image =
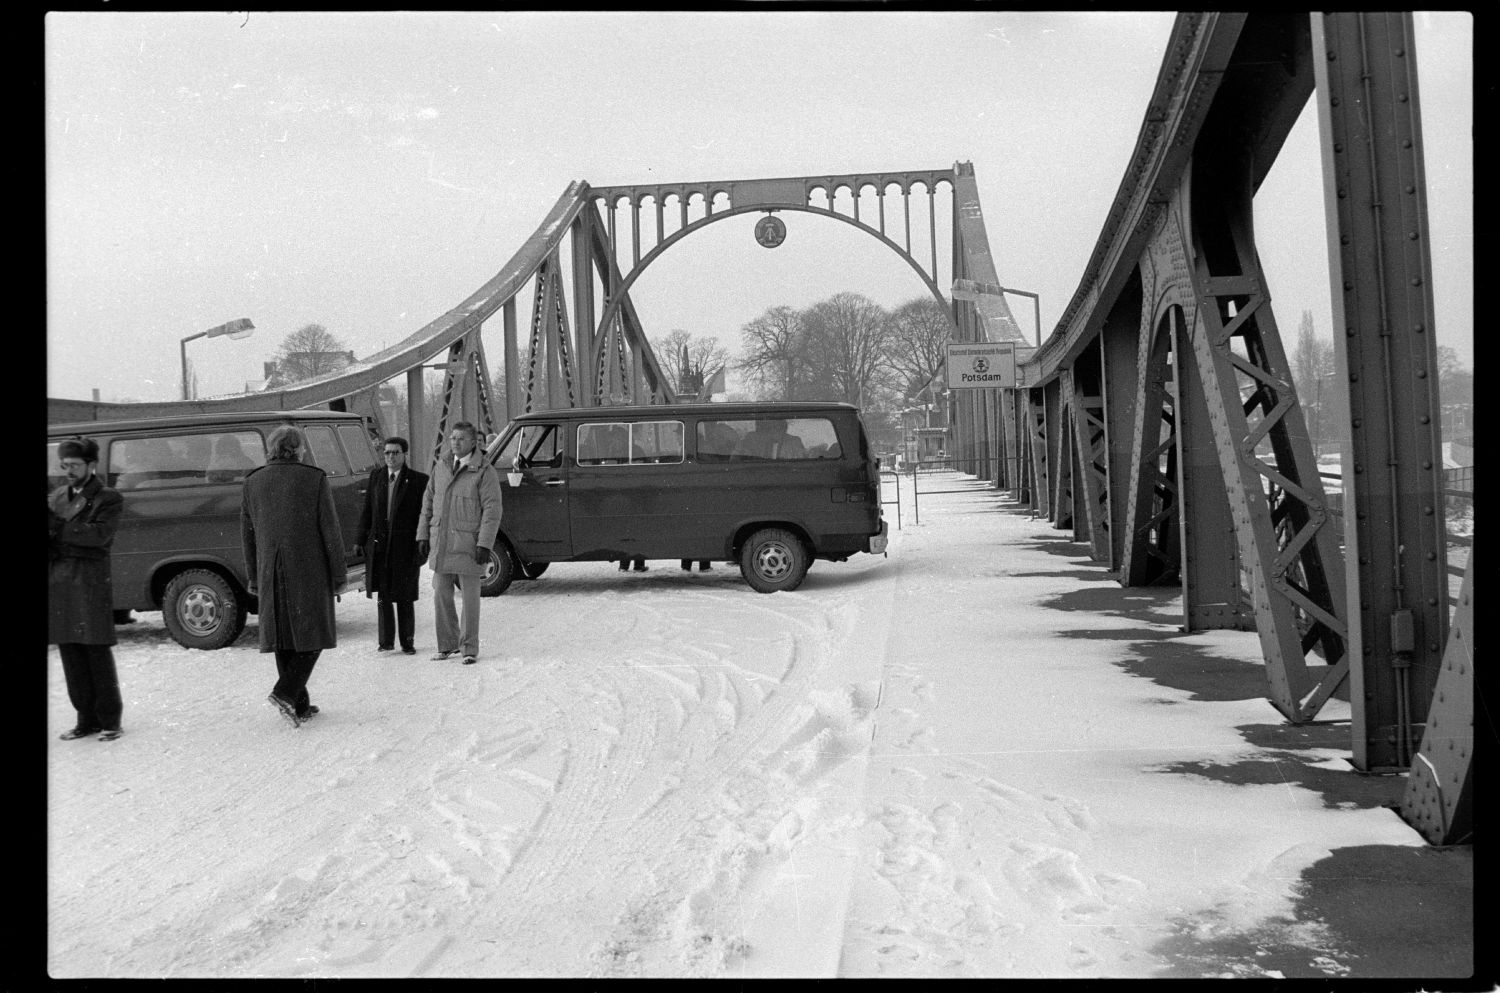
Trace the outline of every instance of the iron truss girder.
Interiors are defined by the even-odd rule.
[[[1439,673],[1448,624],[1445,532],[1437,366],[1428,225],[1412,14],[1408,13],[1312,14],[1327,223],[1337,365],[1347,385],[1348,443],[1343,459],[1347,585],[1354,596],[1348,606],[1350,644],[1355,766],[1369,771],[1409,767]]]
[[[1270,703],[1296,724],[1311,720],[1348,673],[1345,608],[1340,555],[1313,453],[1272,312],[1253,239],[1251,174],[1248,162],[1233,147],[1201,148],[1189,181],[1183,184],[1162,237],[1178,239],[1188,258],[1197,307],[1189,338],[1222,475],[1220,485],[1227,494],[1245,579],[1266,664]],[[1307,656],[1314,653],[1322,658],[1311,665]]]

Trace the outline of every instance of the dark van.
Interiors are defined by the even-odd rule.
[[[308,457],[328,474],[345,542],[350,548],[348,589],[363,588],[363,551],[353,547],[369,474],[377,458],[364,420],[359,414],[320,410],[222,413],[50,424],[48,428],[49,490],[66,482],[58,465],[57,446],[69,437],[88,436],[99,442],[99,475],[106,484],[122,492],[124,508],[112,549],[112,577],[117,619],[129,611],[162,610],[166,628],[177,642],[189,648],[216,649],[232,643],[244,629],[248,614],[258,612],[258,601],[248,595],[240,533],[241,490],[245,473],[265,463],[267,437],[282,424],[296,424],[306,433]]]
[[[485,456],[501,472],[503,511],[494,559],[483,580],[486,595],[502,593],[516,577],[535,579],[551,562],[627,560],[633,558],[718,560],[736,562],[749,586],[764,593],[796,589],[814,558],[840,562],[857,553],[884,553],[888,539],[879,497],[879,473],[856,408],[843,402],[698,404],[575,408],[529,413],[516,418],[488,448]]]

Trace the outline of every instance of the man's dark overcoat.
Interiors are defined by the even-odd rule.
[[[359,525],[357,544],[363,547],[366,561],[366,586],[367,598],[378,593],[381,599],[390,602],[413,602],[418,599],[419,571],[423,561],[417,554],[416,533],[428,476],[409,467],[402,468],[396,487],[394,516],[389,516],[389,470],[382,465],[371,472]]]
[[[75,498],[69,499],[67,483],[49,495],[49,584],[48,588],[49,644],[115,645],[110,550],[124,505],[120,492],[104,486],[97,476],[91,476]]]
[[[241,517],[242,547],[248,575],[258,587],[260,652],[280,650],[304,652],[336,647],[335,593],[347,580],[346,552],[331,490],[323,469],[298,461],[274,459],[245,476]]]

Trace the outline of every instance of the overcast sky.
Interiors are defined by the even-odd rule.
[[[947,168],[971,160],[1001,283],[1041,294],[1043,334],[1049,333],[1076,289],[1131,154],[1174,20],[1173,13],[767,13],[557,14],[50,13],[46,20],[48,395],[112,400],[176,398],[181,337],[244,316],[259,328],[252,338],[191,343],[202,395],[240,391],[290,331],[321,323],[361,357],[404,338],[473,293],[517,251],[572,179],[603,185]],[[681,328],[738,346],[740,326],[775,304],[803,306],[848,289],[890,306],[924,294],[919,279],[889,250],[834,220],[786,213],[787,243],[771,252],[752,241],[753,215],[714,225],[663,255],[631,292],[650,334]],[[1472,19],[1465,13],[1417,15],[1421,105],[1434,250],[1438,340],[1472,363]],[[1326,335],[1330,316],[1316,115],[1310,103],[1257,200],[1257,233],[1281,328],[1290,335],[1305,308]],[[1031,332],[1030,301],[1011,300],[1022,329]]]

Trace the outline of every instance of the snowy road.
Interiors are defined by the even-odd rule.
[[[1174,762],[1231,763],[1251,750],[1235,727],[1277,720],[1264,700],[1207,700],[1133,676],[1122,666],[1141,645],[1168,638],[1205,658],[1256,663],[1253,633],[1177,634],[1171,599],[1142,591],[1146,621],[1091,609],[1093,593],[1110,584],[1076,544],[980,489],[922,504],[922,524],[893,532],[890,556],[817,564],[795,594],[756,595],[724,564],[704,575],[658,561],[643,575],[600,564],[561,565],[484,603],[480,665],[434,662],[430,587],[418,605],[418,656],[374,652],[374,605],[356,596],[339,604],[340,646],[323,654],[309,688],[323,713],[294,731],[264,701],[275,671],[250,631],[230,650],[192,653],[171,643],[154,613],[119,631],[126,737],[112,744],[55,740],[73,722],[54,648],[49,652],[49,972],[56,977],[659,976],[1150,976],[1165,966],[1159,944],[1193,920],[1207,933],[1248,926],[1285,911],[1298,872],[1337,844],[1422,844],[1390,811],[1330,808],[1291,782],[1251,787],[1162,771]],[[1335,948],[1326,974],[1342,974]]]

